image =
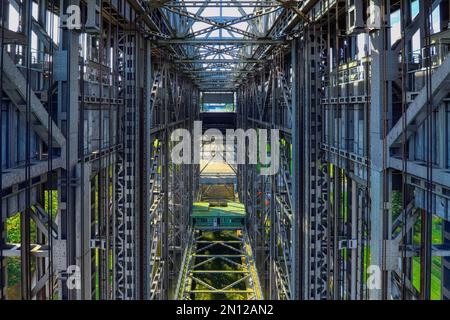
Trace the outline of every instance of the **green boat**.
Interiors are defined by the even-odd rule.
[[[245,208],[242,203],[234,202],[217,201],[215,202],[194,202],[191,218],[191,224],[196,228],[202,230],[231,230],[244,228],[245,224]]]

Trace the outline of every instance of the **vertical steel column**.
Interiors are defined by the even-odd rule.
[[[385,218],[384,185],[386,182],[384,177],[383,154],[383,129],[384,123],[379,120],[385,118],[383,107],[386,103],[384,97],[386,95],[384,82],[386,76],[385,61],[385,16],[383,0],[371,0],[370,2],[373,7],[379,10],[381,17],[381,29],[376,29],[371,32],[370,36],[371,48],[370,55],[372,59],[371,69],[380,71],[371,73],[371,101],[369,115],[370,126],[369,139],[371,161],[369,193],[371,197],[370,202],[370,219],[371,223],[370,238],[371,255],[370,264],[375,270],[380,271],[381,279],[381,287],[377,285],[379,281],[377,272],[371,275],[375,281],[374,285],[369,288],[369,295],[370,299],[387,299],[386,288],[385,255],[384,222]]]
[[[31,25],[32,21],[32,1],[24,3],[22,7],[24,19],[23,20],[23,30],[27,38],[27,43],[24,49],[25,64],[26,72],[26,91],[25,104],[26,102],[25,115],[26,128],[25,137],[25,181],[26,185],[25,194],[25,208],[20,214],[20,229],[21,245],[20,250],[21,272],[21,296],[23,300],[31,300],[31,250],[30,243],[31,197],[31,175],[30,171],[31,161],[31,90],[31,63],[32,29]]]
[[[277,182],[276,177],[278,176],[275,174],[270,176],[270,192],[271,196],[270,201],[270,215],[269,222],[270,220],[269,253],[269,287],[270,293],[267,299],[275,299],[276,295],[276,291],[275,290],[277,286],[275,278],[276,277],[274,268],[277,259],[276,255],[277,239],[275,232],[276,206],[276,194],[277,190],[276,186]],[[276,125],[275,121],[276,119],[277,98],[276,83],[277,85],[276,76],[276,66],[274,60],[272,63],[272,78],[268,81],[272,81],[271,94],[271,106],[270,110],[271,114],[270,119],[270,128],[274,129]],[[247,189],[244,190],[247,192]]]
[[[126,61],[125,56],[125,32],[118,26],[115,33],[114,44],[114,55],[117,60],[114,68],[117,81],[115,82],[119,96],[123,102],[118,108],[118,112],[116,121],[117,135],[118,143],[123,144],[122,148],[117,153],[115,171],[115,198],[114,223],[113,270],[113,277],[114,289],[113,298],[122,300],[126,298],[126,278],[125,271],[126,267],[125,260],[125,229],[126,199],[125,190],[126,186],[125,175],[125,104],[126,101],[125,86],[126,77],[125,70]]]
[[[141,241],[140,250],[142,274],[142,286],[141,299],[149,299],[150,293],[150,280],[151,276],[150,263],[150,257],[149,252],[151,247],[150,240],[150,232],[149,227],[150,223],[151,191],[150,180],[151,146],[151,134],[152,114],[151,109],[152,105],[151,101],[152,77],[151,41],[144,41],[145,51],[145,66],[144,73],[145,79],[144,83],[145,89],[145,99],[143,102],[143,109],[141,131],[141,144],[142,160],[141,165],[143,169],[141,177],[142,198],[141,200],[142,204],[141,231]]]
[[[79,93],[78,78],[79,74],[78,63],[78,52],[79,34],[77,30],[71,30],[64,28],[61,32],[59,50],[57,54],[59,59],[57,72],[58,88],[58,124],[66,138],[66,144],[63,149],[65,160],[65,168],[59,171],[59,200],[58,215],[60,220],[59,225],[59,234],[66,251],[66,266],[79,266],[78,256],[80,248],[76,234],[77,219],[80,219],[79,209],[80,203],[76,201],[77,194],[80,185],[79,176],[79,171],[77,167],[78,159],[78,124],[79,110],[78,99]],[[79,298],[80,294],[79,290],[67,290],[66,282],[67,278],[61,277],[61,299],[74,299]],[[75,0],[63,0],[60,9],[61,17],[67,11],[67,7],[71,5],[80,5],[80,2]]]
[[[136,219],[138,207],[136,170],[138,169],[138,141],[137,136],[139,128],[138,122],[137,95],[137,59],[138,55],[137,50],[137,41],[136,32],[130,31],[123,31],[119,38],[119,49],[124,58],[119,67],[124,72],[123,77],[123,95],[125,106],[124,113],[119,121],[120,131],[123,135],[124,153],[118,153],[117,184],[118,195],[117,196],[116,218],[117,242],[116,247],[117,251],[116,256],[116,275],[117,279],[116,296],[119,299],[136,299],[136,289],[137,267],[136,252],[137,248],[136,241]]]
[[[301,210],[301,205],[300,198],[302,192],[300,188],[301,178],[300,162],[301,146],[300,142],[302,131],[299,130],[300,121],[299,120],[301,112],[298,99],[299,75],[298,54],[298,39],[291,40],[291,64],[292,74],[291,99],[292,103],[291,107],[292,113],[291,117],[292,143],[292,173],[291,177],[292,181],[292,215],[293,217],[291,235],[292,239],[292,250],[293,254],[292,258],[291,275],[291,299],[300,299],[304,298],[305,289],[303,283],[303,256],[304,254],[302,236],[303,232],[302,223],[303,212]]]
[[[427,171],[426,176],[427,184],[425,194],[425,202],[426,208],[422,212],[421,221],[422,225],[421,234],[421,273],[420,294],[422,299],[427,300],[431,299],[432,248],[432,230],[434,207],[434,199],[432,187],[433,179],[433,148],[431,147],[435,142],[433,138],[433,111],[434,107],[433,103],[432,82],[432,61],[431,25],[432,3],[428,0],[420,1],[420,9],[422,10],[423,20],[422,37],[424,46],[423,57],[422,57],[425,69],[424,73],[427,99],[426,106],[425,134],[426,140],[426,161]]]
[[[350,225],[351,233],[350,231],[351,239],[357,239],[357,234],[359,218],[358,202],[357,200],[358,194],[357,189],[357,185],[355,180],[351,179],[351,210]],[[350,289],[349,287],[350,295],[350,300],[356,300],[358,289],[356,285],[357,279],[357,258],[358,260],[357,251],[357,247],[351,249],[350,258]]]
[[[162,194],[163,198],[162,227],[161,252],[161,258],[163,271],[162,272],[163,280],[161,299],[168,299],[169,295],[169,270],[170,272],[169,263],[169,188],[169,130],[168,126],[169,122],[169,95],[168,90],[172,90],[169,87],[169,71],[167,65],[162,73],[163,79],[163,91],[162,95],[163,119],[162,156],[163,156],[161,164],[162,168]]]

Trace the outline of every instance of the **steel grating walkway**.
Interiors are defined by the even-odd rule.
[[[188,247],[185,253],[183,271],[178,282],[177,299],[182,300],[227,299],[232,300],[238,299],[257,300],[263,299],[258,276],[254,262],[252,250],[249,243],[249,240],[244,230],[213,232],[209,232],[194,230]]]

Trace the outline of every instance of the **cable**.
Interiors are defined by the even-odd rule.
[[[109,111],[108,126],[109,124],[108,145],[111,153],[111,146],[113,146],[112,139],[113,131],[112,126],[113,128],[112,122],[113,116],[111,100],[112,100],[112,89],[114,84],[112,81],[112,74],[111,69],[113,68],[115,56],[110,57],[110,67],[108,75],[108,79],[109,91],[108,89],[109,97]],[[107,261],[106,266],[108,271],[107,274],[107,280],[109,284],[110,266],[110,234],[110,217],[111,217],[108,204],[107,208],[106,231],[106,257]],[[109,194],[109,184],[112,183],[112,177],[110,177],[111,157],[112,156],[108,155],[107,160],[107,172],[108,190],[107,188],[108,196],[108,200],[114,196]],[[111,51],[111,45],[112,25],[111,20],[109,20],[108,27],[108,38],[107,47],[110,53]],[[108,288],[107,299],[111,299],[111,288]],[[113,7],[109,6],[109,16],[112,17],[112,8]]]
[[[1,134],[0,139],[0,300],[5,299],[4,288],[6,284],[4,274],[5,276],[3,265],[4,258],[3,254],[4,240],[3,235],[4,237],[3,209],[3,193],[2,189],[3,181],[3,134]],[[0,50],[1,50],[0,55],[0,133],[3,133],[3,73],[4,55],[5,15],[6,11],[4,9],[5,1],[0,0],[0,25],[1,29]]]
[[[334,43],[335,54],[334,59],[335,92],[336,104],[335,108],[336,110],[335,116],[336,120],[336,159],[337,165],[332,167],[334,168],[333,177],[334,186],[333,189],[333,195],[336,200],[334,206],[333,228],[334,238],[334,261],[333,265],[334,269],[333,273],[334,287],[334,294],[333,299],[340,300],[341,296],[340,294],[341,268],[341,254],[339,250],[340,225],[341,199],[341,159],[340,154],[341,148],[340,144],[341,140],[340,124],[342,115],[340,103],[340,93],[339,68],[340,60],[339,31],[339,22],[338,18],[339,14],[339,4],[337,0],[334,7],[335,13],[335,22],[334,26],[335,30]]]
[[[423,229],[422,227],[423,259],[423,264],[424,268],[423,273],[423,286],[421,294],[423,299],[428,300],[430,299],[431,289],[431,250],[432,240],[431,236],[432,231],[433,197],[432,185],[433,175],[433,109],[432,85],[431,72],[432,67],[431,52],[431,25],[430,21],[431,15],[430,9],[431,5],[429,0],[425,0],[424,10],[425,20],[424,18],[425,50],[425,74],[427,101],[426,116],[427,157],[426,161],[427,167],[426,204],[426,212],[423,212],[422,221]]]
[[[333,72],[335,61],[334,55],[335,51],[332,34],[333,26],[332,28],[331,17],[332,7],[329,2],[327,5],[327,49],[328,47],[327,60],[328,64],[327,71],[329,87],[328,93],[329,113],[328,119],[330,123],[329,128],[329,137],[328,142],[330,146],[335,146],[335,121],[336,113],[334,104],[331,103],[334,92],[332,89],[335,82]],[[334,281],[335,259],[334,261],[335,251],[334,216],[334,200],[328,202],[327,210],[328,222],[327,220],[328,230],[328,254],[327,256],[328,272],[327,276],[328,280],[328,291],[327,300],[334,299],[335,295],[334,290]],[[331,161],[329,167],[329,171],[327,185],[327,191],[330,199],[334,192],[335,167]],[[328,150],[329,156],[331,156],[331,152]]]
[[[370,210],[371,202],[370,192],[371,178],[371,155],[370,144],[371,124],[370,120],[371,106],[370,98],[371,92],[371,82],[368,80],[371,72],[371,66],[369,57],[371,57],[370,42],[370,29],[366,28],[365,45],[365,54],[364,75],[365,79],[364,84],[366,100],[365,101],[365,136],[366,136],[365,143],[365,156],[367,160],[366,167],[366,178],[367,184],[364,195],[365,205],[365,224],[366,238],[365,243],[367,250],[363,247],[363,253],[364,258],[362,263],[363,269],[363,279],[367,279],[369,275],[368,272],[368,267],[370,264],[371,256],[370,258],[371,228]],[[369,290],[367,284],[365,287],[365,299],[369,299]],[[370,4],[370,0],[366,0],[366,7],[369,8]],[[361,282],[362,289],[364,287],[363,280]]]
[[[98,72],[99,94],[100,101],[99,102],[99,150],[100,156],[98,160],[99,164],[98,181],[98,205],[97,203],[98,232],[97,236],[103,241],[104,231],[105,195],[105,176],[103,164],[103,151],[108,152],[104,150],[104,140],[103,105],[103,56],[104,52],[103,35],[103,24],[102,17],[100,17],[100,27],[98,41],[98,62],[99,68]],[[104,292],[106,281],[104,272],[105,264],[105,252],[98,248],[96,249],[99,256],[99,263],[97,271],[99,276],[99,299],[104,299]]]
[[[351,238],[351,225],[357,222],[348,219],[352,216],[348,214],[345,218],[345,210],[350,211],[352,210],[351,203],[352,197],[351,192],[353,192],[351,182],[349,186],[349,181],[353,180],[344,172],[350,172],[350,162],[345,158],[345,165],[343,165],[345,171],[343,169],[342,188],[344,191],[342,199],[342,209],[340,213],[342,215],[341,232],[345,239]],[[349,97],[350,93],[351,70],[350,63],[352,60],[350,49],[352,38],[346,33],[344,44],[344,63],[346,63],[346,71],[344,72],[345,92],[345,97],[347,101],[350,101]],[[350,152],[350,121],[349,116],[351,108],[349,102],[344,103],[341,116],[344,120],[345,126],[344,147],[347,152]],[[348,288],[350,287],[348,280],[351,278],[351,268],[350,270],[350,275],[348,271],[348,266],[350,263],[343,263],[343,266],[341,278],[344,286],[343,291],[346,295],[347,300],[351,296]],[[343,259],[347,259],[347,262],[349,262],[349,250],[345,250]],[[349,189],[352,191],[349,193]]]
[[[27,2],[26,15],[27,19],[26,24],[26,28],[27,42],[25,56],[26,77],[25,118],[26,131],[25,142],[25,179],[26,183],[25,194],[25,209],[21,214],[21,272],[22,276],[21,280],[22,284],[22,299],[27,300],[31,299],[31,291],[30,272],[31,268],[30,251],[30,221],[31,199],[31,117],[31,56],[32,36],[31,38],[32,26],[32,7],[33,1]]]
[[[53,112],[53,68],[49,68],[48,95],[48,123],[49,127],[48,144],[48,182],[49,188],[47,192],[48,202],[48,214],[47,218],[48,228],[49,256],[49,299],[53,301],[54,291],[54,286],[53,253],[53,144],[53,118],[52,120]],[[51,1],[50,21],[50,29],[49,60],[49,66],[54,64],[54,48],[53,44],[54,32],[54,17],[55,7],[54,0]]]
[[[80,160],[80,198],[85,200],[85,143],[85,135],[84,131],[85,113],[85,63],[86,57],[81,49],[80,70],[80,94],[81,98],[80,105],[78,135],[78,146],[79,144],[78,152]],[[84,238],[81,238],[80,248],[81,246],[81,255],[80,259],[81,263],[81,279],[85,278],[85,254],[90,252],[89,245],[87,251]],[[85,216],[84,203],[80,207],[80,228],[82,236],[86,233],[85,224]],[[83,45],[88,46],[87,42],[87,38],[85,30],[85,23],[83,25],[80,36]],[[88,299],[85,295],[85,290],[81,290],[81,299]]]
[[[402,262],[401,287],[401,297],[404,301],[406,298],[407,258],[406,259],[407,225],[407,192],[408,188],[407,183],[407,142],[407,119],[406,84],[407,68],[408,64],[406,52],[406,22],[405,15],[404,0],[400,0],[400,15],[401,19],[400,23],[401,35],[401,84],[402,98],[401,96],[402,122],[402,185],[403,223],[401,232],[403,237]]]

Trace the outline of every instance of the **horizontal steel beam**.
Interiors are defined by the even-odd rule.
[[[196,35],[207,33],[210,31],[224,28],[229,31],[237,33],[249,38],[256,38],[256,35],[239,28],[233,26],[231,25],[235,24],[236,19],[231,20],[226,23],[222,23],[217,21],[211,17],[206,17],[187,11],[176,8],[170,7],[166,7],[166,9],[181,16],[187,17],[207,24],[211,26],[203,29],[202,30],[198,30],[186,36],[192,38]]]
[[[220,80],[224,81],[226,80],[231,82],[235,79],[228,77],[230,76],[218,75],[209,75],[211,76],[197,77],[191,77],[192,80],[211,81],[215,81]]]
[[[236,87],[232,88],[222,88],[224,89],[214,87],[210,88],[211,87],[199,87],[200,91],[205,92],[223,92],[236,91],[237,88]]]
[[[235,80],[236,80],[235,78],[225,77],[197,77],[193,78],[190,78],[193,80],[199,82],[199,81],[203,82],[208,81],[212,82],[221,81],[226,81],[232,83],[236,83]]]
[[[195,80],[194,81],[197,85],[202,86],[209,86],[209,83],[214,83],[212,84],[220,85],[220,87],[224,86],[224,85],[228,87],[230,86],[234,86],[236,84],[231,81],[226,81],[218,79],[214,79],[214,80],[207,81]]]
[[[195,83],[201,84],[206,83],[204,84],[212,83],[210,82],[217,84],[223,84],[234,85],[233,81],[225,80],[207,80],[205,81],[198,81]]]
[[[166,6],[175,7],[187,7],[185,8],[192,7],[249,7],[253,8],[256,7],[260,8],[265,7],[265,8],[270,7],[276,7],[280,5],[280,4],[274,1],[263,1],[265,2],[259,1],[222,1],[216,0],[214,1],[185,1],[181,2],[171,1],[165,4]]]
[[[203,87],[207,86],[209,87],[213,87],[224,88],[224,86],[222,85],[226,84],[228,88],[229,87],[234,87],[238,85],[237,83],[229,81],[228,82],[214,81],[197,81],[197,84],[202,85]]]
[[[20,257],[21,255],[21,246],[23,246],[19,243],[6,243],[2,249],[2,253],[4,257]],[[34,244],[30,244],[29,251],[32,255],[38,258],[43,258],[48,256],[48,245]]]
[[[17,44],[26,45],[27,41],[27,39],[24,33],[11,31],[10,29],[0,27],[0,42],[2,38],[3,35],[5,37],[2,41],[3,44]]]
[[[424,162],[407,160],[406,164],[407,166],[407,174],[409,175],[418,177],[427,180],[427,170],[426,163]],[[432,170],[433,184],[438,184],[442,186],[448,186],[450,179],[450,174],[447,169],[437,168],[433,167]],[[403,162],[401,158],[393,157],[388,157],[388,166],[395,169],[402,171],[403,169]]]
[[[205,86],[200,85],[199,88],[201,91],[214,92],[228,92],[233,91],[233,92],[239,87],[235,86],[233,87],[229,86],[226,86],[226,87],[222,85],[220,86],[211,86],[203,85]]]
[[[261,60],[251,59],[183,59],[179,60],[175,60],[175,62],[182,63],[207,63],[224,64],[228,64],[233,63],[231,64],[240,63],[256,63],[261,62]]]
[[[193,294],[201,293],[220,294],[224,294],[228,293],[239,294],[254,293],[255,291],[251,289],[239,290],[238,289],[232,290],[234,289],[226,290],[210,290],[204,289],[200,290],[194,289],[196,290],[186,290],[187,293],[195,293]]]
[[[176,44],[193,45],[264,45],[262,44],[271,45],[282,44],[286,41],[282,40],[266,39],[210,39],[212,38],[204,39],[195,39],[171,38],[173,39],[157,40],[156,42],[157,44],[166,45]]]
[[[233,82],[234,79],[231,79],[227,77],[211,77],[213,78],[205,77],[193,77],[192,80],[197,81],[219,81],[217,80],[224,81]]]
[[[204,82],[201,82],[197,84],[202,88],[216,88],[221,92],[229,90],[233,91],[236,89],[237,85],[236,84],[232,84],[228,83],[225,87],[223,83],[218,83],[210,82],[209,84]]]
[[[217,274],[221,273],[226,274],[246,274],[250,272],[246,270],[191,270],[190,272],[194,274]]]
[[[211,73],[218,74],[232,74],[247,73],[251,73],[254,71],[248,70],[187,70],[185,71],[189,73],[202,74],[213,74]]]
[[[18,168],[10,168],[7,172],[3,172],[2,181],[2,189],[5,189],[20,183],[21,182],[26,180],[26,173],[24,169],[20,167]],[[40,160],[42,161],[37,161],[31,164],[30,169],[30,178],[32,179],[40,176],[44,174],[48,171],[48,160]],[[57,157],[52,159],[52,166],[54,170],[64,167],[65,163],[61,157]]]

